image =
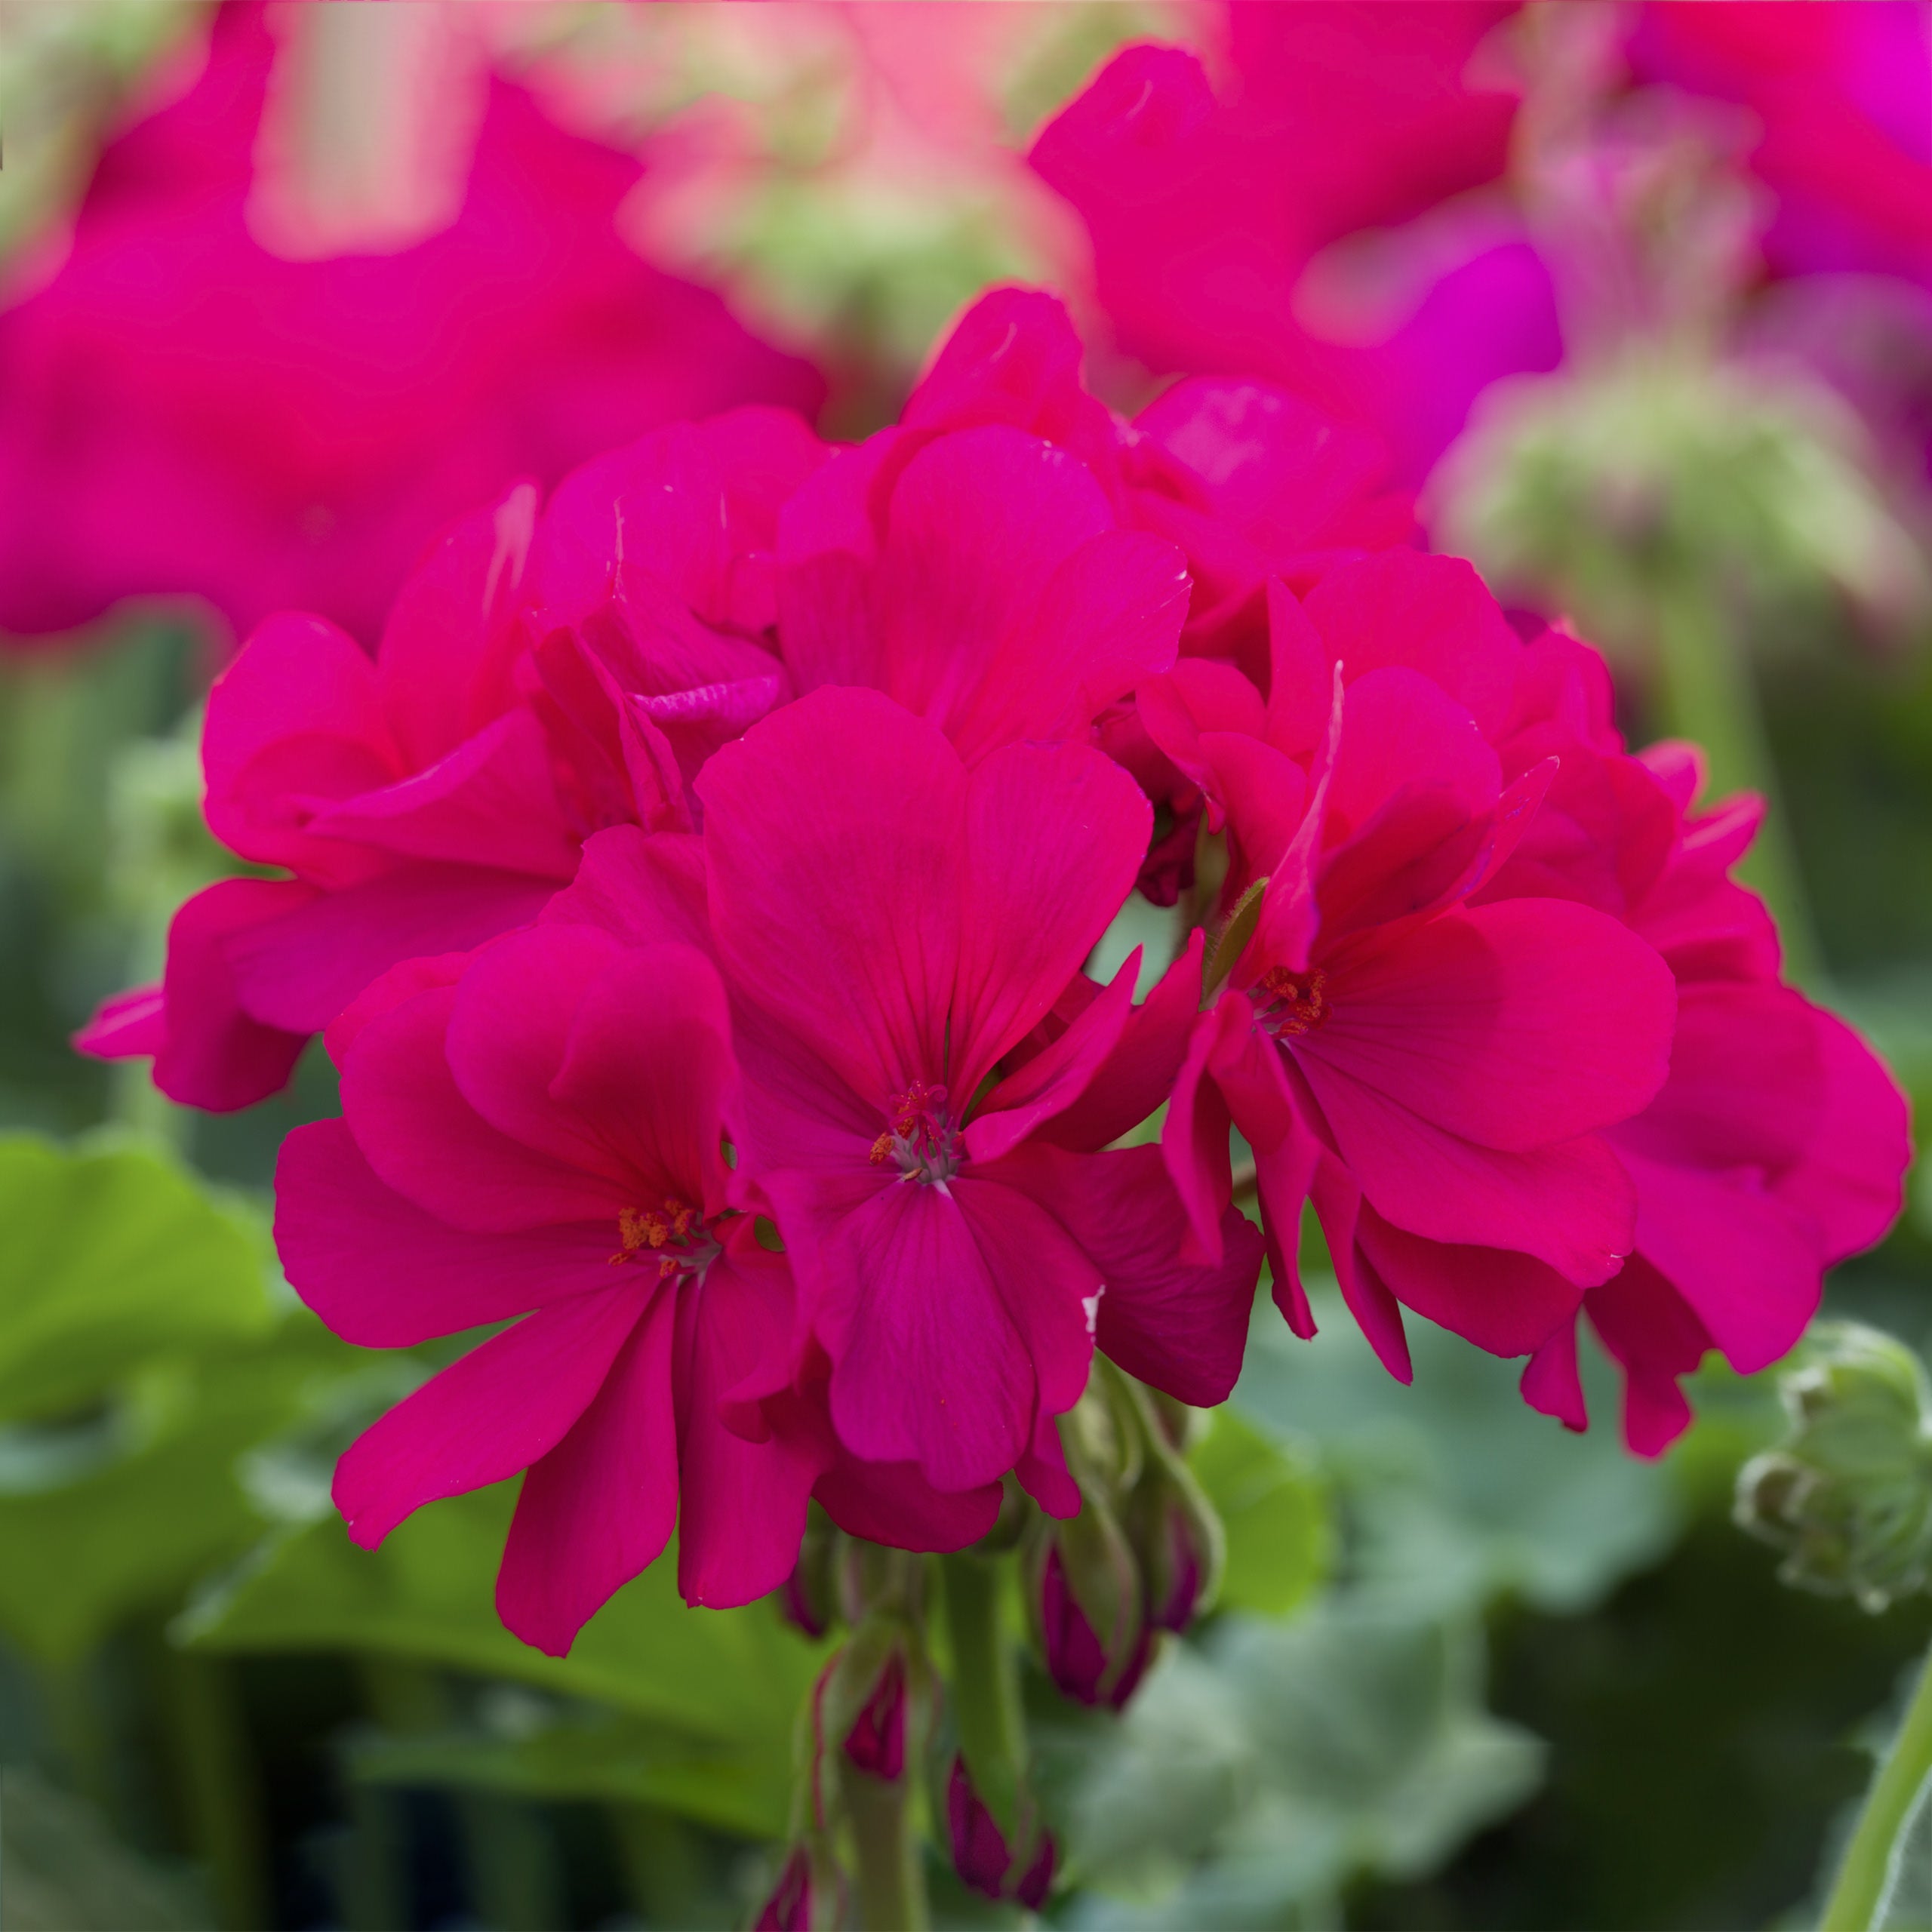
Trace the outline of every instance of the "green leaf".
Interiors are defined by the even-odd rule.
[[[211,1922],[207,1900],[192,1884],[158,1869],[115,1838],[89,1808],[19,1768],[0,1771],[0,1873],[4,1873],[7,1932],[191,1932]]]
[[[182,1171],[152,1153],[130,1148],[68,1152],[29,1136],[0,1137],[0,1423],[46,1419],[93,1400],[156,1358],[181,1358],[267,1334],[275,1321],[255,1244],[245,1226],[204,1195]]]
[[[1682,1516],[1682,1500],[1666,1469],[1631,1457],[1621,1444],[1616,1393],[1607,1367],[1589,1351],[1584,1364],[1593,1420],[1588,1433],[1576,1435],[1524,1404],[1517,1386],[1521,1364],[1498,1359],[1420,1319],[1409,1324],[1415,1379],[1405,1386],[1383,1370],[1329,1284],[1309,1282],[1321,1327],[1311,1342],[1294,1338],[1265,1300],[1260,1303],[1233,1407],[1276,1439],[1312,1446],[1336,1481],[1350,1528],[1348,1567],[1371,1599],[1416,1615],[1462,1615],[1506,1592],[1558,1614],[1585,1608],[1670,1546]]]
[[[1322,1580],[1329,1567],[1331,1540],[1327,1486],[1307,1458],[1260,1432],[1230,1407],[1217,1411],[1208,1432],[1189,1456],[1189,1464],[1222,1519],[1227,1550],[1219,1598],[1220,1607],[1282,1616],[1298,1605]]]
[[[1088,1927],[1274,1927],[1309,1915],[1324,1923],[1341,1887],[1360,1873],[1412,1877],[1432,1869],[1472,1831],[1519,1804],[1540,1778],[1542,1754],[1536,1740],[1483,1710],[1481,1637],[1476,1626],[1416,1621],[1339,1600],[1287,1624],[1235,1616],[1221,1620],[1200,1643],[1175,1647],[1131,1705],[1117,1733],[1096,1751],[1065,1823],[1071,1864],[1103,1896],[1091,1898],[1080,1922]]]
[[[0,1630],[42,1662],[56,1665],[78,1660],[131,1614],[174,1608],[189,1586],[213,1566],[235,1560],[260,1538],[262,1524],[235,1472],[243,1454],[297,1418],[319,1383],[338,1378],[359,1354],[331,1339],[305,1312],[291,1316],[269,1340],[199,1364],[159,1363],[136,1377],[100,1415],[72,1428],[20,1426],[0,1432]]]
[[[365,1733],[349,1745],[346,1761],[352,1775],[365,1782],[404,1786],[441,1785],[550,1801],[585,1801],[657,1807],[755,1839],[782,1839],[789,1828],[792,1781],[791,1750],[718,1740],[630,1718],[604,1707],[537,1699],[524,1691],[512,1704],[503,1694],[513,1687],[497,1686],[483,1703],[482,1722],[423,1737]]]
[[[502,1485],[420,1510],[374,1552],[355,1549],[333,1516],[285,1531],[195,1605],[177,1631],[196,1645],[225,1651],[350,1650],[386,1654],[535,1686],[564,1697],[601,1703],[651,1729],[611,1734],[611,1793],[648,1790],[653,1800],[746,1829],[783,1825],[767,1774],[788,1778],[794,1721],[829,1647],[804,1642],[765,1604],[729,1611],[688,1608],[676,1595],[674,1550],[623,1589],[586,1628],[568,1659],[552,1659],[525,1645],[503,1628],[494,1610],[494,1586],[515,1492]],[[534,1748],[495,1755],[496,1772],[506,1782],[553,1775],[558,1754]],[[675,1770],[701,1759],[709,1768],[702,1777]],[[702,1746],[731,1748],[706,1757]]]

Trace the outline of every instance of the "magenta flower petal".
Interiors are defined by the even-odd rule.
[[[1483,1147],[1433,1125],[1367,1086],[1340,1078],[1312,1058],[1303,1070],[1342,1158],[1358,1177],[1363,1195],[1391,1223],[1435,1241],[1512,1248],[1544,1260],[1581,1285],[1605,1280],[1635,1244],[1635,1194],[1624,1170],[1601,1138],[1588,1136],[1527,1152],[1504,1152]]]
[[[1001,1180],[1025,1190],[1062,1225],[1094,1266],[1104,1287],[1095,1309],[1093,1332],[1100,1349],[1129,1373],[1186,1403],[1210,1407],[1225,1400],[1239,1373],[1262,1253],[1260,1232],[1232,1207],[1222,1212],[1220,1258],[1211,1264],[1190,1264],[1179,1259],[1187,1218],[1156,1149],[1150,1146],[1087,1155],[1038,1145],[1023,1149],[995,1168]]]
[[[373,1548],[401,1521],[423,1504],[506,1479],[545,1455],[570,1431],[597,1393],[616,1355],[638,1324],[641,1311],[635,1284],[626,1281],[541,1309],[463,1355],[374,1424],[343,1454],[333,1493],[354,1542]]]
[[[709,764],[697,786],[706,811],[706,848],[719,951],[737,983],[801,1033],[854,1091],[885,1103],[915,1073],[943,1063],[946,1020],[959,960],[961,908],[958,878],[966,780],[957,756],[935,728],[875,692],[829,690],[812,694],[768,718]]]
[[[594,986],[624,960],[624,949],[608,936],[586,925],[548,924],[506,937],[479,951],[458,983],[443,1044],[450,1074],[464,1100],[496,1131],[556,1162],[602,1178],[621,1193],[629,1180],[629,1164],[595,1118],[559,1100],[555,1089],[583,1006]]]
[[[1777,1361],[1795,1344],[1819,1304],[1822,1287],[1820,1264],[1802,1220],[1774,1198],[1730,1184],[1725,1177],[1685,1166],[1670,1166],[1626,1152],[1623,1158],[1637,1186],[1640,1202],[1638,1239],[1643,1257],[1676,1289],[1734,1369],[1748,1374]]]
[[[609,1286],[612,1232],[608,1220],[539,1227],[517,1232],[478,1234],[451,1226],[387,1187],[369,1167],[342,1120],[300,1126],[285,1140],[278,1162],[275,1237],[291,1286],[337,1334],[363,1347],[403,1347],[521,1314],[543,1305]]]
[[[492,868],[566,882],[576,867],[578,848],[553,804],[549,811],[551,756],[534,715],[520,709],[497,718],[428,767],[389,785],[371,788],[314,812],[306,823],[308,837],[365,846],[395,857],[471,866],[485,854]]]
[[[1008,746],[975,768],[967,786],[957,985],[954,994],[952,1081],[964,1099],[974,1093],[984,1075],[1044,1017],[1060,990],[1078,970],[1131,888],[1152,826],[1146,801],[1121,768],[1084,745]]]
[[[1365,1204],[1357,1220],[1355,1237],[1359,1251],[1401,1305],[1494,1354],[1507,1356],[1534,1352],[1560,1327],[1572,1332],[1584,1292],[1546,1263],[1516,1251],[1460,1246],[1423,1240],[1389,1223]]]
[[[1639,1111],[1663,1084],[1676,1006],[1672,977],[1651,948],[1604,915],[1561,901],[1511,901],[1445,914],[1402,935],[1333,975],[1332,1014],[1294,1044],[1298,1060],[1369,1086],[1442,1129],[1482,1146],[1524,1152],[1621,1120]]]
[[[558,881],[473,866],[404,865],[341,891],[321,894],[293,884],[284,888],[291,909],[238,928],[226,939],[223,949],[242,1006],[260,1021],[303,1035],[321,1029],[383,972],[412,957],[466,950],[538,915]]]
[[[823,1306],[820,1318],[835,1361],[830,1387],[831,1412],[840,1438],[854,1454],[872,1462],[914,1462],[937,1488],[959,1491],[991,1481],[1014,1465],[1031,1438],[1037,1386],[1026,1341],[962,1204],[939,1189],[890,1185],[838,1225],[830,1257],[844,1293]]]
[[[557,1445],[530,1468],[512,1519],[496,1590],[498,1614],[511,1632],[549,1655],[566,1654],[583,1625],[620,1588],[645,1569],[662,1552],[675,1524],[678,1493],[677,1428],[672,1380],[677,1297],[660,1293],[641,1320],[635,1320],[605,1383]],[[635,1285],[614,1294],[635,1300]]]
[[[189,899],[171,921],[163,989],[165,1038],[155,1058],[154,1079],[160,1091],[178,1103],[222,1112],[252,1105],[285,1084],[303,1048],[306,1029],[279,1028],[249,1010],[242,997],[232,948],[262,930],[272,930],[315,903],[312,890],[294,881],[223,880]]]
[[[795,1565],[812,1488],[831,1458],[821,1444],[792,1437],[751,1443],[727,1428],[719,1416],[724,1396],[759,1366],[770,1334],[788,1331],[793,1317],[790,1275],[782,1258],[761,1251],[746,1231],[707,1272],[702,1287],[680,1311],[678,1463],[681,1505],[678,1561],[679,1591],[688,1604],[730,1607],[752,1601],[780,1587]]]
[[[614,1230],[618,1214],[633,1204],[629,1188],[608,1174],[588,1173],[503,1134],[483,1119],[463,1096],[451,1074],[446,1053],[446,1034],[460,994],[454,986],[426,990],[365,1026],[348,1057],[341,1080],[346,1115],[361,1152],[384,1181],[412,1202],[456,1226],[481,1233],[509,1232],[549,1223],[601,1220]]]
[[[1043,1122],[1038,1138],[1079,1151],[1097,1151],[1148,1119],[1168,1094],[1177,1075],[1196,1017],[1200,995],[1205,934],[1196,928],[1182,951],[1140,1005],[1131,1008],[1114,1051],[1095,1072],[1076,1100]]]
[[[888,691],[900,702],[952,731],[985,685],[1001,641],[1028,627],[1060,566],[1086,543],[1113,528],[1114,516],[1093,475],[1078,459],[1017,430],[992,424],[941,437],[907,461],[894,488],[875,591],[881,631],[888,655]]]
[[[1094,1078],[1117,1051],[1133,1012],[1132,1000],[1140,957],[1138,948],[1108,985],[1056,1041],[1004,1078],[986,1095],[967,1131],[967,1149],[974,1161],[995,1161],[1082,1098]]]

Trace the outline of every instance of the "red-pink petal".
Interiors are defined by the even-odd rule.
[[[1660,1090],[1667,1071],[1676,996],[1671,974],[1650,947],[1607,915],[1563,901],[1512,901],[1447,912],[1358,956],[1330,981],[1331,1010],[1324,1023],[1294,1041],[1294,1052],[1326,1096],[1338,1078],[1368,1086],[1444,1131],[1482,1146],[1522,1152],[1592,1131],[1636,1114]]]
[[[426,1503],[479,1488],[515,1475],[552,1451],[583,1414],[642,1312],[635,1284],[629,1281],[540,1309],[462,1356],[375,1423],[342,1455],[333,1493],[352,1540],[366,1549],[377,1546],[397,1524]]]
[[[566,1654],[580,1629],[614,1592],[647,1567],[663,1549],[676,1521],[678,1481],[676,1420],[672,1384],[675,1297],[660,1292],[642,1321],[636,1322],[592,1401],[557,1445],[530,1469],[516,1506],[497,1582],[497,1608],[505,1625],[522,1640],[553,1656]]]
[[[370,1167],[341,1119],[299,1126],[283,1143],[277,1165],[275,1239],[288,1281],[303,1300],[343,1339],[365,1347],[399,1348],[508,1318],[565,1298],[595,1293],[612,1286],[617,1232],[609,1220],[479,1234],[454,1227],[416,1206],[386,1185]]]

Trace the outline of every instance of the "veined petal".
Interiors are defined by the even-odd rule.
[[[584,1414],[643,1311],[635,1283],[628,1282],[539,1310],[460,1357],[366,1430],[341,1457],[333,1495],[354,1542],[374,1548],[405,1517],[428,1502],[476,1489],[513,1475],[549,1453]]]
[[[496,1605],[506,1626],[525,1641],[554,1657],[566,1654],[582,1626],[617,1589],[653,1562],[669,1540],[676,1519],[678,1487],[676,1417],[672,1385],[675,1297],[660,1293],[633,1327],[595,1395],[556,1446],[530,1469],[517,1504],[498,1577]]]

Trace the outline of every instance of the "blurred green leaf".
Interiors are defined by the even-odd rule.
[[[208,1903],[192,1884],[153,1866],[115,1838],[87,1806],[51,1789],[29,1774],[17,1768],[0,1771],[0,1875],[4,1875],[6,1932],[191,1932],[211,1922]]]
[[[726,1742],[629,1717],[604,1706],[534,1697],[515,1687],[494,1686],[476,1723],[426,1736],[401,1737],[371,1731],[352,1741],[346,1758],[352,1775],[371,1783],[466,1787],[546,1801],[587,1801],[660,1807],[715,1826],[761,1840],[782,1839],[788,1827],[792,1784],[791,1750],[758,1742]]]
[[[1586,1377],[1594,1420],[1587,1434],[1574,1435],[1524,1406],[1516,1386],[1521,1364],[1496,1358],[1419,1318],[1409,1322],[1415,1380],[1404,1387],[1383,1370],[1329,1285],[1314,1284],[1321,1331],[1309,1343],[1293,1337],[1266,1302],[1260,1304],[1234,1408],[1278,1438],[1312,1444],[1339,1487],[1352,1533],[1345,1562],[1355,1586],[1372,1599],[1417,1615],[1461,1614],[1509,1592],[1539,1608],[1561,1611],[1583,1607],[1669,1548],[1681,1521],[1682,1503],[1666,1470],[1629,1457],[1621,1442],[1608,1368],[1589,1352]]]
[[[1340,1886],[1361,1872],[1403,1875],[1429,1870],[1474,1829],[1514,1808],[1540,1780],[1542,1748],[1526,1734],[1483,1710],[1481,1638],[1475,1626],[1421,1622],[1340,1600],[1285,1626],[1237,1615],[1217,1622],[1201,1641],[1172,1651],[1129,1709],[1113,1746],[1097,1755],[1067,1819],[1069,1857],[1094,1891],[1075,1908],[1072,1923],[1088,1927],[1272,1927],[1324,1918]]]
[[[135,1370],[160,1358],[177,1358],[266,1334],[275,1322],[256,1244],[244,1224],[206,1196],[183,1172],[155,1154],[131,1148],[66,1151],[29,1136],[0,1138],[0,1422],[41,1420],[96,1398]]]
[[[1260,1432],[1229,1407],[1217,1411],[1208,1432],[1189,1457],[1189,1464],[1220,1517],[1226,1537],[1226,1560],[1218,1601],[1220,1607],[1282,1616],[1303,1601],[1323,1578],[1329,1566],[1331,1541],[1326,1484],[1307,1459]]]
[[[268,1340],[199,1363],[160,1363],[137,1376],[98,1414],[78,1424],[54,1427],[25,1425],[0,1432],[0,1630],[42,1663],[57,1665],[77,1660],[131,1614],[174,1608],[191,1585],[214,1566],[235,1560],[260,1537],[261,1522],[237,1475],[245,1452],[288,1424],[312,1398],[316,1385],[339,1377],[356,1357],[303,1312],[291,1315]]]
[[[764,1604],[730,1611],[687,1608],[676,1595],[675,1555],[669,1552],[615,1597],[586,1628],[568,1659],[552,1659],[525,1645],[500,1626],[494,1604],[494,1583],[512,1506],[514,1488],[505,1485],[435,1504],[408,1519],[374,1552],[355,1549],[334,1516],[290,1528],[270,1541],[195,1607],[179,1629],[195,1644],[229,1651],[348,1650],[386,1654],[535,1686],[563,1697],[608,1705],[633,1724],[598,1733],[597,1747],[572,1769],[572,1747],[532,1737],[512,1742],[471,1767],[478,1780],[532,1790],[559,1777],[582,1781],[599,1761],[605,1795],[641,1795],[742,1829],[783,1829],[783,1802],[771,1780],[788,1783],[794,1721],[828,1649],[804,1642]]]

